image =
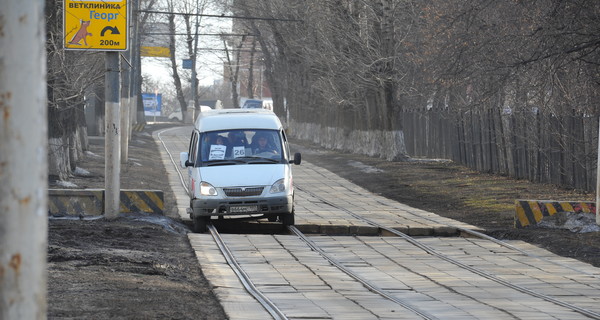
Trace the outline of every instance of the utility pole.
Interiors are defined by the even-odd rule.
[[[600,117],[598,122],[599,126],[598,131],[599,131],[598,138],[598,146],[597,165],[597,171],[596,192],[596,221],[597,225],[600,225],[600,194]]]
[[[118,52],[106,52],[105,63],[106,67],[105,80],[105,122],[106,126],[105,135],[105,217],[108,219],[113,219],[117,217],[120,212],[120,157],[121,153],[120,144],[121,127],[120,122],[120,59]]]
[[[196,59],[197,61],[198,41],[198,35],[200,20],[198,14],[195,18],[195,30],[194,34],[195,34],[193,51],[192,58],[192,99],[194,102],[194,107],[192,115],[191,123],[195,123],[195,116],[197,116],[200,111],[199,100],[197,93],[198,91],[198,83],[196,67],[197,66]],[[199,1],[196,1],[196,6],[197,14],[201,13],[200,12],[200,8]]]
[[[46,62],[44,0],[1,0],[2,13],[0,39],[0,256],[0,319],[10,320],[25,319],[46,319],[47,307],[47,210],[48,206],[47,187],[48,166],[47,161],[47,119]]]
[[[141,71],[140,52],[139,29],[139,18],[140,20],[139,11],[140,5],[139,0],[132,0],[131,3],[132,11],[131,9],[132,17],[132,36],[130,52],[130,60],[132,64],[132,70],[130,78],[130,88],[131,92],[130,105],[130,111],[131,123],[142,123],[145,119],[144,114],[138,115],[139,102],[140,98],[140,80]]]
[[[125,62],[123,65],[122,79],[121,102],[120,114],[121,120],[121,130],[122,132],[120,141],[121,149],[121,163],[126,164],[128,160],[128,148],[130,137],[130,114],[131,110],[130,87],[130,80],[132,68],[130,61],[128,61],[124,58]],[[125,52],[125,56],[129,56],[131,49],[129,49]]]

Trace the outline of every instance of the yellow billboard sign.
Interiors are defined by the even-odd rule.
[[[170,29],[168,24],[158,22],[144,26],[144,31],[141,35],[141,43],[140,54],[141,56],[156,57],[170,57]]]
[[[128,32],[128,0],[65,0],[63,14],[63,25],[64,37],[63,41],[65,49],[83,50],[118,51],[127,50],[129,41]]]
[[[143,46],[141,47],[140,48],[140,54],[141,56],[154,57],[170,57],[170,49],[167,47],[147,47]]]

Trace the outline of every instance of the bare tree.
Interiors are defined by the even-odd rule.
[[[240,107],[239,103],[238,82],[240,70],[240,59],[241,49],[244,43],[243,39],[235,45],[237,46],[236,50],[229,50],[227,42],[223,37],[223,44],[225,52],[225,58],[226,78],[229,82],[231,87],[233,107],[238,108]]]
[[[289,111],[293,121],[317,123],[326,131],[328,127],[344,129],[336,133],[332,130],[327,143],[338,143],[352,132],[358,135],[365,134],[365,140],[385,139],[394,145],[386,154],[384,150],[372,150],[368,153],[395,159],[405,158],[401,127],[397,118],[399,106],[396,99],[404,73],[395,52],[401,44],[403,33],[395,33],[401,29],[395,27],[399,16],[409,21],[411,11],[393,1],[384,0],[372,3],[356,1],[309,1],[299,5],[290,5],[287,1],[247,1],[235,3],[237,9],[249,16],[262,16],[270,19],[247,22],[249,29],[257,34],[267,65],[268,74],[269,85],[274,87],[274,98],[277,93],[293,107],[303,108],[302,112]],[[279,73],[286,76],[280,81]],[[342,134],[343,130],[347,130],[348,134]],[[355,147],[347,145],[348,150]],[[276,90],[281,83],[281,90]]]
[[[177,30],[175,19],[176,18],[174,0],[169,0],[167,3],[167,7],[169,12],[168,17],[169,36],[170,38],[169,45],[171,68],[174,86],[175,86],[177,100],[179,103],[181,109],[184,122],[192,122],[188,119],[187,107],[187,103],[183,92],[181,80],[177,66],[176,47],[175,35]]]
[[[596,140],[586,118],[598,116],[600,50],[599,29],[600,4],[592,1],[563,1],[555,0],[521,1],[460,0],[438,1],[407,0],[403,1],[384,0],[370,1],[354,0],[304,1],[299,4],[281,0],[255,1],[227,1],[242,18],[240,25],[256,36],[266,68],[265,74],[273,93],[277,114],[288,117],[297,137],[312,140],[325,146],[394,159],[406,159],[403,124],[405,112],[416,112],[427,118],[430,111],[439,111],[454,130],[457,146],[447,146],[469,166],[485,168],[491,163],[494,170],[521,178],[540,179],[552,176],[560,183],[570,183],[594,168],[590,153],[574,156],[579,149],[592,150],[587,145]],[[531,128],[528,124],[545,120],[552,128]],[[551,164],[555,149],[564,150],[564,154]]]
[[[49,169],[49,175],[54,180],[67,180],[75,168],[77,162],[87,147],[87,133],[84,114],[84,106],[86,94],[92,88],[103,84],[103,57],[97,53],[73,51],[67,51],[63,50],[62,19],[62,2],[46,1],[47,41],[47,59],[48,73],[47,77],[48,93],[48,123],[49,145],[48,151]]]

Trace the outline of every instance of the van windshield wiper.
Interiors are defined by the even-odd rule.
[[[213,166],[230,165],[234,165],[242,163],[246,163],[246,161],[242,160],[234,159],[230,159],[228,160],[215,160],[205,161],[207,167],[208,166]]]
[[[252,164],[265,164],[276,163],[280,163],[281,159],[275,159],[259,157],[244,157],[244,159],[247,159],[247,163]]]

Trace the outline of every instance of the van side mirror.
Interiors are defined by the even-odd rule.
[[[187,152],[181,152],[180,155],[180,166],[183,168],[185,168],[189,166],[192,166],[193,164],[189,162],[188,157],[189,157]]]
[[[291,161],[289,162],[297,165],[299,165],[301,164],[301,154],[299,153],[295,153],[294,155],[294,159]]]

